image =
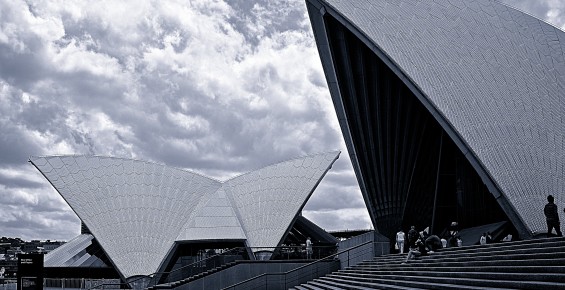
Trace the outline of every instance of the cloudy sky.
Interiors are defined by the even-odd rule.
[[[340,131],[315,45],[304,1],[254,1],[244,0],[222,1],[34,1],[0,0],[0,235],[28,239],[70,240],[80,232],[80,221],[49,183],[27,162],[29,155],[78,154],[107,155],[148,160],[194,171],[223,180],[239,174],[298,156],[338,149],[342,151],[341,156],[305,206],[304,215],[328,230],[357,229],[371,227]],[[510,4],[565,29],[565,3],[560,0],[505,0]]]

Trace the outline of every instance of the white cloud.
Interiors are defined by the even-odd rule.
[[[74,39],[62,47],[57,47],[55,51],[51,52],[48,56],[51,61],[54,68],[63,73],[74,73],[82,71],[97,76],[102,76],[110,79],[118,77],[121,71],[121,66],[116,59],[102,53],[95,52],[88,49],[88,42],[79,42]]]
[[[361,208],[357,209],[341,209],[329,211],[314,211],[304,210],[303,215],[307,218],[315,223],[322,228],[328,231],[345,230],[351,230],[368,229],[373,228],[365,209]]]

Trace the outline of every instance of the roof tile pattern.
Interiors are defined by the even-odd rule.
[[[565,32],[526,14],[493,0],[359,0],[355,1],[328,0],[329,5],[367,36],[368,40],[386,54],[423,94],[465,142],[525,221],[532,232],[543,231],[546,227],[542,209],[548,194],[554,194],[558,203],[565,201]]]
[[[223,188],[221,188],[212,194],[205,196],[203,201],[199,203],[193,214],[177,238],[177,240],[211,240],[218,239],[218,233],[221,233],[221,238],[226,239],[245,240],[246,236],[236,215],[235,210],[232,205]]]
[[[225,182],[224,189],[233,200],[234,206],[247,236],[247,244],[252,247],[271,247],[278,244],[293,220],[301,210],[321,179],[338,157],[339,152],[329,152],[329,153],[314,155],[283,162],[241,175]],[[270,213],[265,216],[265,212]]]

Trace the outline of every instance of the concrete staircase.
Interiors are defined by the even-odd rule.
[[[477,245],[455,248],[442,249],[432,254],[420,257],[403,265],[406,255],[394,254],[377,257],[372,260],[363,262],[353,267],[338,271],[290,289],[296,290],[315,289],[537,289],[565,289],[565,238],[548,238],[513,242],[495,243],[481,246]]]

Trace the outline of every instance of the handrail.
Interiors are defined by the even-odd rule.
[[[222,290],[231,289],[229,288],[234,288],[240,285],[260,278],[269,275],[285,275],[285,276],[291,273],[320,262],[327,259],[332,258],[336,256],[360,247],[375,242],[371,240],[344,250],[320,259],[285,272],[271,273],[264,273],[239,282],[230,286],[222,288]]]
[[[177,271],[194,266],[194,265],[225,254],[240,249],[240,250],[244,250],[251,249],[249,250],[258,249],[272,249],[276,250],[285,249],[291,249],[295,248],[300,249],[305,247],[303,246],[287,246],[269,247],[265,247],[257,246],[255,247],[239,247],[233,248],[223,253],[215,255],[199,261],[195,262],[192,263],[168,272],[158,272],[154,273],[154,275],[163,274],[170,274]],[[312,248],[319,248],[317,249],[328,248],[332,248],[336,246],[315,246]]]
[[[214,258],[224,255],[227,253],[233,252],[235,250],[246,250],[246,248],[244,247],[237,247],[233,248],[228,250],[228,251],[218,254],[214,255],[198,261],[192,263],[173,270],[166,272],[156,272],[151,275],[165,274],[169,274],[191,267],[197,264],[199,264],[211,259]]]
[[[101,286],[113,286],[120,285],[118,286],[130,284],[146,278],[152,279],[156,276],[154,275],[163,274],[169,274],[176,271],[180,270],[198,263],[202,263],[204,261],[223,255],[223,254],[231,252],[236,249],[246,249],[243,247],[235,247],[225,252],[208,257],[205,259],[194,262],[190,264],[174,270],[166,272],[156,272],[146,275],[142,275],[136,279],[128,282],[122,283],[104,283],[96,285],[87,289],[90,290],[95,289],[100,287]]]

